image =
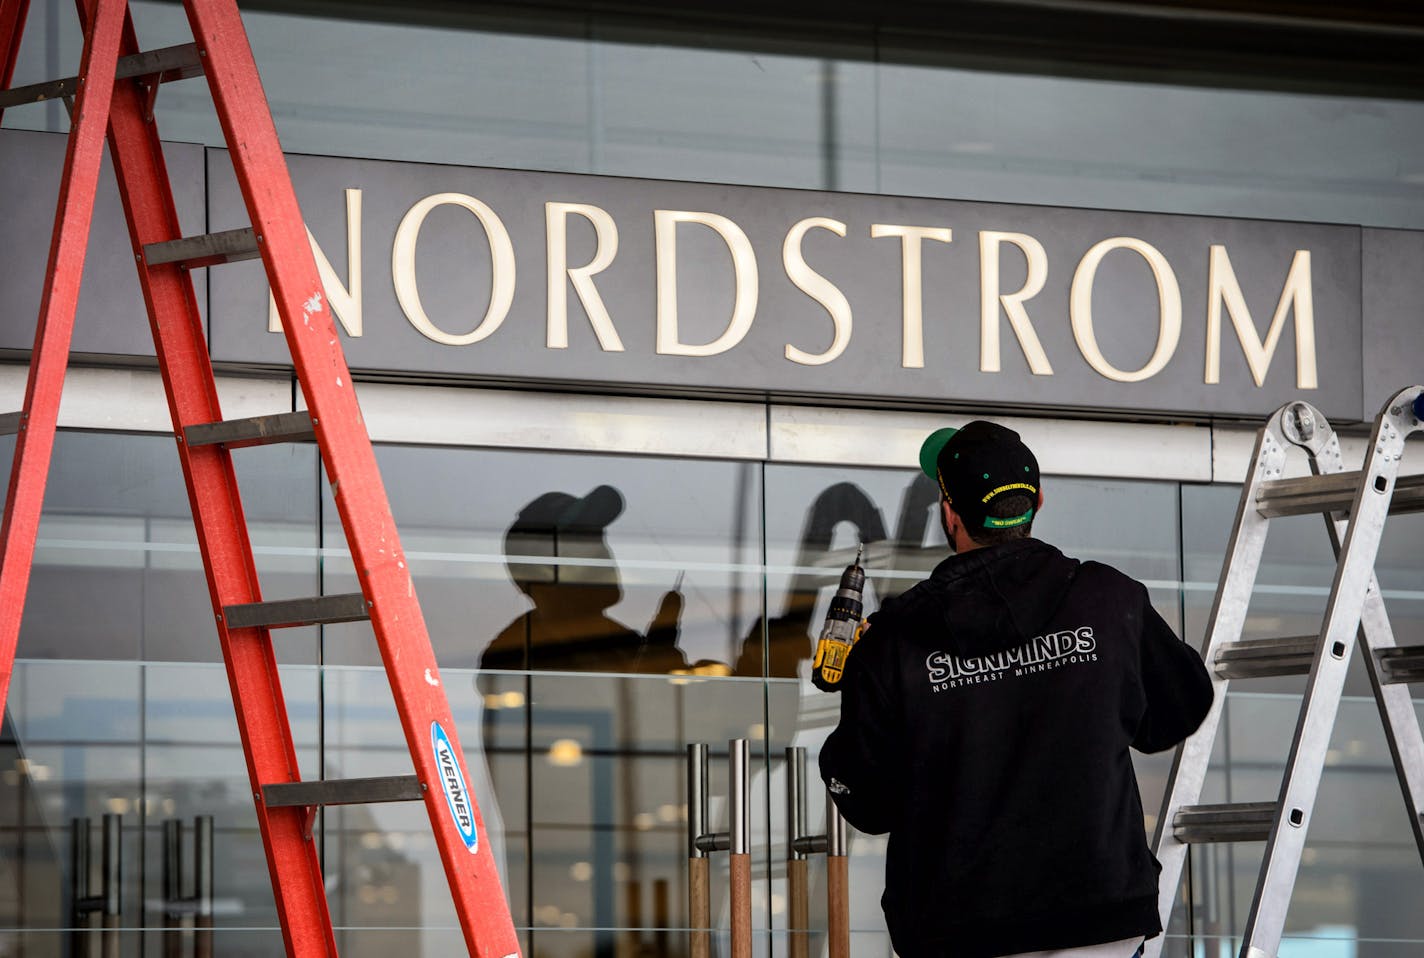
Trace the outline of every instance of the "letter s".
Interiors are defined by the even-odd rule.
[[[1086,653],[1094,651],[1096,647],[1096,641],[1091,627],[1085,626],[1076,630],[1077,644],[1077,649],[1079,652]]]

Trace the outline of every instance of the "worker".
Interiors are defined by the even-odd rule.
[[[1072,559],[1029,534],[1043,498],[1037,461],[1016,432],[994,423],[979,421],[933,433],[921,449],[921,467],[940,484],[940,520],[953,553],[922,581],[872,615],[844,671],[840,720],[820,752],[820,772],[845,819],[864,833],[889,834],[883,907],[894,950],[902,958],[1129,958],[1161,930],[1157,902],[1158,865],[1149,849],[1129,746],[1151,753],[1174,746],[1198,727],[1213,701],[1213,686],[1197,652],[1179,640],[1154,609],[1144,586],[1106,564]]]

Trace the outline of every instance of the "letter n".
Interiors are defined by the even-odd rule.
[[[363,333],[363,310],[361,254],[361,225],[362,193],[360,189],[347,188],[345,192],[347,221],[347,270],[350,278],[349,286],[343,285],[340,278],[308,228],[307,235],[316,263],[320,279],[335,318],[339,321],[347,334],[353,337],[361,337]],[[281,333],[281,322],[273,296],[269,293],[269,332]]]

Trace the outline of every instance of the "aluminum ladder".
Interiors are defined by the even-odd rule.
[[[23,408],[0,419],[17,438],[0,539],[0,711],[8,691],[49,465],[106,128],[193,515],[288,956],[335,956],[337,951],[313,825],[320,806],[405,800],[424,801],[470,955],[486,958],[517,956],[520,948],[479,811],[408,568],[240,15],[233,0],[183,0],[195,42],[157,50],[139,51],[127,0],[77,0],[84,41],[78,76],[10,89],[29,0],[0,0],[0,109],[61,97],[71,106],[71,127]],[[270,629],[370,619],[414,766],[414,775],[342,781],[302,781],[276,667]],[[263,603],[230,451],[243,446],[316,440],[362,588],[359,593]],[[263,261],[308,411],[227,422],[222,416],[190,270],[259,256]],[[250,228],[183,238],[152,110],[161,83],[202,75],[207,81],[252,223]]]
[[[1424,743],[1406,682],[1424,680],[1424,646],[1397,646],[1374,574],[1374,563],[1388,514],[1424,510],[1424,475],[1397,476],[1407,435],[1424,428],[1424,389],[1415,386],[1395,394],[1375,420],[1362,470],[1344,472],[1338,437],[1320,412],[1305,402],[1290,403],[1273,414],[1259,432],[1247,481],[1244,485],[1201,654],[1214,673],[1215,699],[1203,725],[1176,751],[1152,845],[1160,864],[1159,909],[1164,930],[1168,925],[1189,845],[1196,843],[1265,841],[1264,855],[1242,941],[1241,958],[1276,958],[1354,642],[1358,635],[1421,857],[1424,853]],[[1298,674],[1309,675],[1278,798],[1275,802],[1198,806],[1229,680]],[[1322,513],[1338,561],[1322,626],[1318,635],[1245,641],[1240,639],[1271,518]],[[1294,446],[1307,454],[1312,476],[1282,479],[1287,455]],[[1146,958],[1160,956],[1166,934],[1147,942]]]

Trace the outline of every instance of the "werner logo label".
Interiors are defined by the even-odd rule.
[[[433,722],[431,728],[432,745],[437,764],[440,770],[441,784],[454,820],[464,843],[472,854],[478,850],[478,837],[473,807],[467,786],[449,738],[438,722]]]

